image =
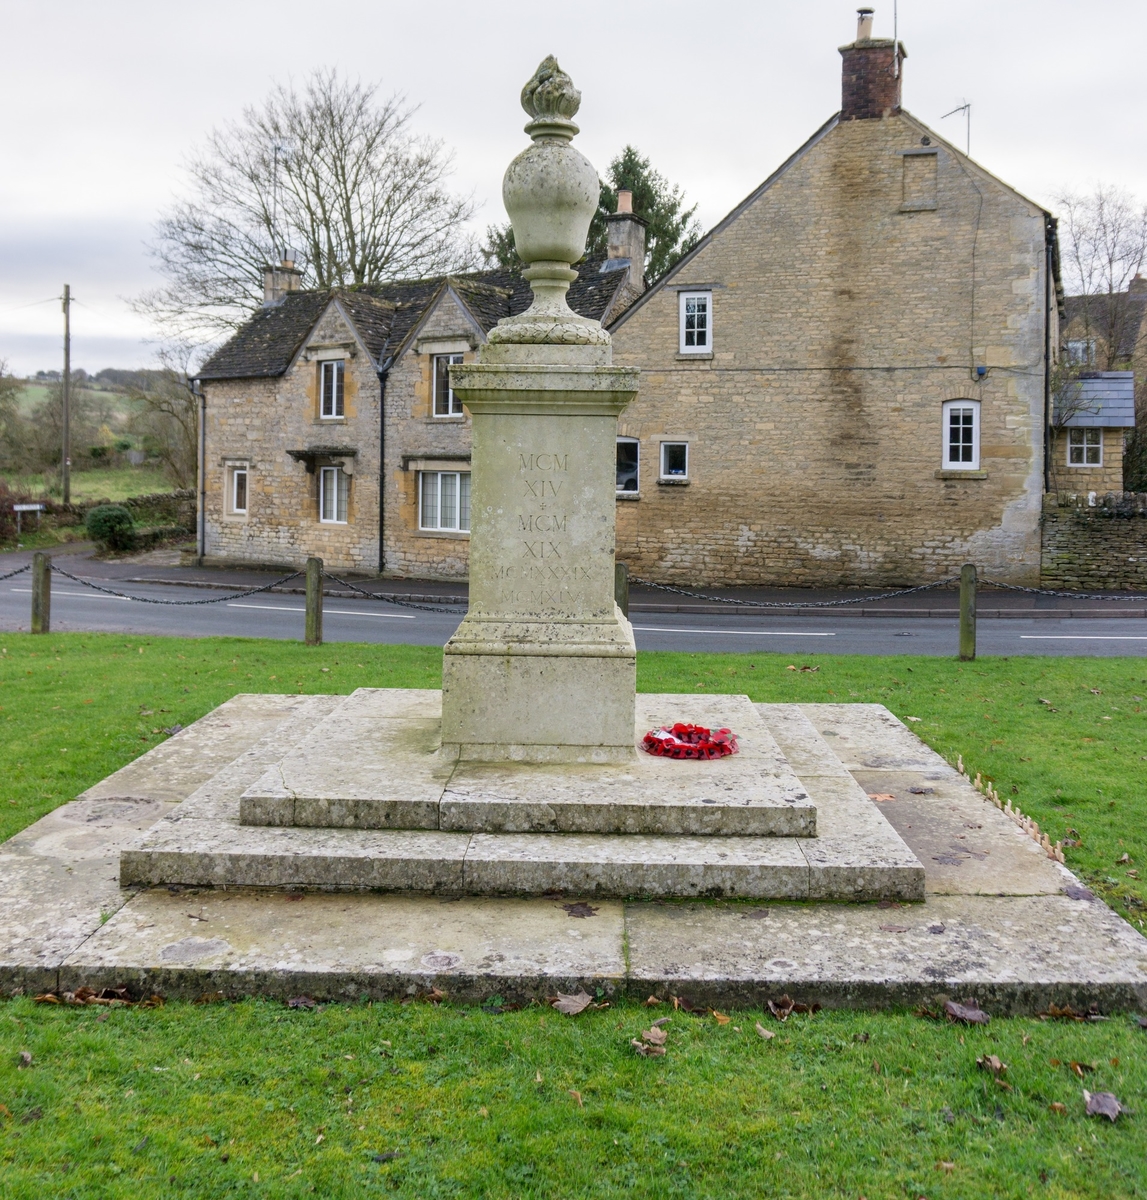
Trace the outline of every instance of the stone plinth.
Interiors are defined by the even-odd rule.
[[[444,649],[442,744],[464,760],[549,762],[619,762],[634,757],[635,646],[631,626],[614,602],[615,456],[617,416],[636,393],[638,371],[611,366],[609,345],[494,344],[484,347],[479,363],[452,368],[452,386],[472,414],[473,428],[469,612]]]

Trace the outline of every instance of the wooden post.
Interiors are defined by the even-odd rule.
[[[615,562],[615,600],[624,615],[628,618],[629,612],[629,578],[627,565],[622,562]]]
[[[306,604],[305,627],[305,645],[322,645],[323,581],[323,559],[315,557],[309,557],[306,564]]]
[[[976,656],[976,599],[977,577],[976,567],[971,564],[966,564],[961,568],[960,579],[959,656],[960,661],[973,661]]]
[[[33,555],[32,583],[31,634],[46,634],[50,632],[50,598],[51,558],[47,553],[37,552]]]

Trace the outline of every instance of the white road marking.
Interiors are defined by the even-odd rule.
[[[1147,635],[1019,635],[1022,640],[1132,640],[1147,641]]]
[[[98,592],[75,592],[52,588],[51,596],[62,596],[91,599],[126,601],[130,602],[128,597],[106,595]],[[32,588],[10,588],[12,592],[31,594]]]
[[[385,619],[416,619],[415,614],[401,614],[381,612],[370,612],[351,610],[337,610],[324,607],[324,614],[331,615],[345,615],[375,617]],[[305,608],[254,604],[237,602],[229,602],[226,607],[233,607],[297,613],[305,613]]]
[[[737,636],[811,637],[835,637],[836,633],[826,632],[757,631],[714,629],[633,626],[634,631],[710,634]]]

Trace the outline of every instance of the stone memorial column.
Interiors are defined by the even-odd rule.
[[[635,647],[631,626],[614,601],[616,418],[636,394],[638,370],[612,366],[610,336],[599,323],[574,314],[566,299],[599,197],[598,172],[571,144],[581,95],[552,57],[546,59],[521,93],[533,142],[509,165],[502,194],[535,300],[527,312],[498,322],[475,363],[451,367],[452,386],[473,417],[469,611],[444,651],[442,744],[464,759],[539,762],[619,762],[635,755]]]

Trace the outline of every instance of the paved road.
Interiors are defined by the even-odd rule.
[[[824,617],[702,615],[633,613],[633,621],[639,649],[718,652],[774,651],[797,656],[817,653],[954,655],[957,638],[955,620],[899,617],[842,617],[828,612]],[[107,596],[57,577],[52,588],[52,630],[191,636],[227,635],[296,639],[302,637],[304,608],[302,597],[275,593],[190,607],[142,604]],[[1058,655],[1147,656],[1147,622],[1142,619],[1013,619],[979,621],[979,653],[990,655]],[[461,614],[408,610],[376,601],[327,598],[324,616],[324,637],[329,641],[442,645],[457,626]],[[0,583],[0,630],[28,629],[31,588],[27,575]],[[204,589],[124,583],[113,585],[137,595],[169,600],[209,598]]]

